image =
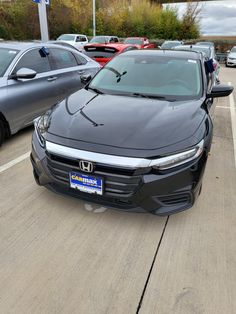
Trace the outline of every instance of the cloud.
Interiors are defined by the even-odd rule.
[[[200,27],[200,32],[204,35],[220,35],[229,36],[236,35],[236,0],[228,0],[226,1],[215,1],[203,2],[201,5],[202,10],[201,11],[199,23]],[[186,9],[186,3],[180,3],[178,4],[170,4],[169,7],[177,7],[179,16],[182,17]]]

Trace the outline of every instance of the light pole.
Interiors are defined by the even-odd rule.
[[[96,0],[93,0],[93,36],[96,36]]]
[[[42,1],[38,2],[38,6],[39,18],[40,24],[41,38],[42,42],[47,42],[49,39],[48,26],[47,19],[46,2],[49,3],[47,0],[40,0]]]

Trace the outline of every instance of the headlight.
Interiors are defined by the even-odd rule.
[[[197,158],[202,154],[204,145],[204,140],[202,140],[202,141],[192,148],[183,152],[171,155],[157,159],[153,160],[150,165],[152,167],[155,169],[164,170],[172,168],[183,164],[191,161]]]
[[[50,124],[51,118],[51,109],[44,114],[44,115],[39,117],[34,120],[34,125],[36,133],[37,136],[39,141],[40,145],[44,147],[45,142],[44,137],[44,136],[48,129]]]

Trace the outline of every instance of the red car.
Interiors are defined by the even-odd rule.
[[[84,47],[84,53],[91,58],[95,60],[103,66],[115,56],[118,54],[131,50],[139,49],[140,48],[136,45],[120,43],[113,43],[111,44],[89,44],[85,46]]]
[[[154,44],[151,44],[148,38],[144,37],[129,37],[125,39],[124,43],[129,44],[133,44],[139,47],[139,49],[150,49],[155,48]]]

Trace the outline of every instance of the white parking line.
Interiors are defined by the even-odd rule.
[[[1,166],[0,167],[0,173],[4,172],[5,171],[19,163],[26,159],[30,156],[30,151],[26,153],[7,163]]]
[[[231,120],[232,128],[233,142],[234,150],[235,166],[236,168],[236,121],[235,104],[233,94],[233,93],[229,96],[230,106]],[[229,82],[229,85],[231,85],[231,82]]]
[[[226,109],[230,109],[230,107],[228,106],[216,106],[216,108]]]

